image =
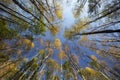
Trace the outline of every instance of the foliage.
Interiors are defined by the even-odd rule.
[[[16,35],[17,37],[17,32],[15,30],[11,29],[9,29],[6,21],[4,20],[0,20],[0,39],[11,39],[15,37]]]
[[[87,40],[87,35],[83,35],[85,36],[82,36],[81,41],[82,42],[86,42]]]
[[[66,38],[71,39],[76,36],[73,35],[75,34],[81,31],[81,32],[85,30],[85,28],[86,30],[88,26],[84,25],[88,20],[89,19],[85,18],[84,19],[79,21],[75,24],[71,27],[73,28],[67,29],[65,30],[64,35]]]
[[[76,54],[72,54],[70,57],[75,64],[78,64],[79,63],[79,59],[77,55]]]
[[[8,48],[8,46],[5,42],[1,41],[0,42],[0,50]]]
[[[6,54],[0,52],[0,63],[3,62],[5,62],[9,60],[9,56]]]
[[[102,80],[100,79],[105,80],[109,80],[109,78],[108,78],[101,73],[89,67],[84,68],[86,69],[80,69],[81,74],[86,78],[84,79],[91,80],[96,79],[94,80],[98,79],[96,80]]]
[[[89,0],[89,6],[88,4],[89,8],[89,13],[96,13],[94,14],[98,13],[98,9],[100,6],[99,1],[101,0]]]
[[[65,61],[63,65],[62,65],[64,72],[63,71],[64,77],[64,79],[68,79],[68,80],[72,78],[73,79],[75,79],[75,74],[74,70],[71,66],[69,61]]]
[[[62,44],[61,43],[60,39],[56,38],[55,40],[54,38],[54,42],[53,46],[56,48],[60,48]]]
[[[62,19],[63,18],[62,14],[63,16],[63,11],[61,5],[59,3],[55,3],[56,10],[55,8],[55,13],[59,19]]]
[[[91,55],[90,58],[95,61],[97,61],[97,58],[93,55]]]
[[[59,30],[59,27],[57,26],[53,26],[55,27],[50,27],[50,31],[53,36],[54,34],[54,36],[58,34]]]
[[[23,38],[24,39],[19,39],[17,43],[18,46],[21,46],[27,50],[33,48],[34,48],[34,43],[30,40],[26,38],[25,39]]]
[[[66,55],[64,51],[60,51],[58,55],[59,59],[61,59],[61,60],[66,58]]]
[[[44,24],[43,25],[44,21],[44,18],[42,17],[39,22],[37,22],[35,26],[30,26],[30,28],[28,28],[33,34],[37,35],[42,34],[42,36],[45,31],[46,33],[46,28]]]
[[[57,70],[59,71],[60,69],[60,65],[53,59],[49,59],[48,61],[47,59],[47,64],[46,65],[48,66],[48,70],[52,71],[50,72]]]
[[[67,0],[30,0],[0,0],[0,79],[3,80],[39,80],[37,79],[44,80],[42,79],[49,80],[78,80],[82,78],[84,80],[109,80],[120,79],[119,59],[120,57],[120,47],[119,45],[120,39],[119,31],[120,33],[119,24],[120,22],[119,18],[120,8],[120,4],[119,0],[110,0],[109,2],[102,0],[78,0],[71,2]],[[67,9],[62,9],[65,7],[72,7],[73,13],[74,18],[76,18],[74,22],[75,22],[70,28],[66,28],[64,33],[64,37],[61,37],[60,29],[64,31],[64,27],[58,26],[60,20],[64,20],[65,16],[63,11]],[[66,6],[65,1],[71,4],[68,4],[73,6]],[[78,44],[78,40],[73,40],[79,38],[80,45]],[[71,26],[65,22],[63,25]],[[68,19],[69,23],[73,22]],[[48,29],[50,32],[50,34],[47,33]],[[60,33],[60,39],[58,34],[58,33]],[[75,5],[74,2],[78,2]],[[71,41],[66,39],[72,39]],[[94,36],[89,36],[94,34]],[[91,49],[92,51],[88,50]],[[39,41],[40,45],[38,43]]]
[[[4,79],[9,80],[11,76],[12,76],[18,71],[17,68],[18,63],[16,62],[7,61],[7,62],[4,63],[4,64],[0,65],[1,66],[0,69],[1,73],[0,71],[0,78],[4,80]],[[1,61],[0,63],[1,64]]]

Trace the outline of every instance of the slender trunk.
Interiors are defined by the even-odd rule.
[[[51,26],[52,27],[54,28],[53,24],[51,24],[51,23],[44,14],[39,8],[34,0],[30,0],[33,5],[37,8],[40,13],[46,20]]]
[[[63,80],[63,73],[62,62],[62,57],[61,60],[61,64],[60,62],[61,70],[61,76],[60,74],[61,78],[60,80]]]
[[[9,10],[15,13],[15,14],[19,14],[18,15],[23,17],[31,21],[33,20],[29,18],[16,11],[12,9],[1,3],[0,4],[0,5],[8,10]]]
[[[120,29],[116,29],[118,30],[109,30],[97,31],[93,32],[81,33],[74,34],[73,36],[80,35],[86,35],[97,34],[110,33],[120,33]]]
[[[22,18],[18,17],[17,15],[13,14],[10,12],[2,8],[0,8],[0,10],[1,10],[17,18],[29,24],[32,24],[28,22]]]
[[[117,6],[120,4],[120,0],[118,3],[116,3],[112,6],[98,14],[98,15],[102,14],[100,17],[95,18],[95,19],[88,22],[87,22],[80,27],[82,27],[90,24],[96,21],[109,15],[112,13],[117,11],[120,10],[120,6]],[[111,10],[111,11],[108,10],[112,9]],[[103,14],[103,13],[104,13],[105,14]]]
[[[78,80],[77,75],[77,71],[74,70],[75,76],[75,78],[74,76],[75,80]]]
[[[38,79],[41,80],[42,74],[41,74],[44,69],[46,65],[45,63],[42,68],[38,74],[40,73],[40,75]]]
[[[26,80],[30,80],[31,76],[33,75],[35,71],[33,71]]]

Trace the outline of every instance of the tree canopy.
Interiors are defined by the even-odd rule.
[[[0,80],[119,80],[120,78],[120,67],[119,69],[120,63],[120,0],[74,0],[68,1],[70,0],[0,0]]]

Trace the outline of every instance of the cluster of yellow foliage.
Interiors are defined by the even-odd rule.
[[[34,48],[34,43],[32,42],[28,39],[23,39],[23,43],[30,46],[32,48]]]
[[[61,4],[56,3],[55,6],[56,6],[55,13],[58,18],[61,19],[63,18],[63,10],[61,6],[59,5]]]
[[[60,65],[53,59],[48,59],[50,60],[46,60],[48,61],[46,62],[48,67],[51,69],[49,70],[56,70],[60,71]]]
[[[56,48],[60,48],[61,46],[61,41],[57,38],[55,40],[54,38],[54,43],[53,44],[55,45],[52,45]]]
[[[52,35],[56,35],[59,31],[59,27],[57,26],[53,26],[55,27],[50,27],[50,31]]]
[[[51,56],[53,53],[53,49],[51,48],[46,48],[46,52],[47,51],[49,56]]]
[[[83,30],[87,28],[86,24],[84,27],[83,25],[88,22],[88,18],[85,18],[79,21],[79,22],[74,25],[73,24],[72,30],[75,32],[81,32],[79,31]]]
[[[46,54],[45,53],[45,52],[42,48],[40,51],[39,49],[39,54],[42,55]]]
[[[89,21],[88,20],[86,17],[85,19],[83,19],[75,24],[70,28],[65,30],[64,35],[65,37],[69,39],[75,36],[72,36],[77,33],[83,32],[87,27],[88,26],[83,24],[85,24]],[[82,37],[84,38],[83,42],[85,40],[86,41],[87,40],[87,36]]]
[[[91,74],[95,75],[96,73],[97,72],[93,69],[89,67],[86,67],[85,70]]]
[[[97,60],[96,56],[92,55],[91,54],[90,58],[95,61],[97,61]]]
[[[4,80],[5,75],[6,76],[9,77],[14,74],[17,70],[16,64],[15,64],[12,62],[7,62],[7,63],[2,66],[4,67],[1,67],[0,72],[0,77],[2,77],[2,79],[0,80]]]
[[[59,59],[61,59],[61,60],[66,58],[66,55],[64,51],[60,51],[58,55]]]
[[[25,49],[29,49],[34,48],[34,43],[30,40],[26,38],[22,39],[20,39],[17,43],[17,45],[22,46],[26,47],[25,48]]]

